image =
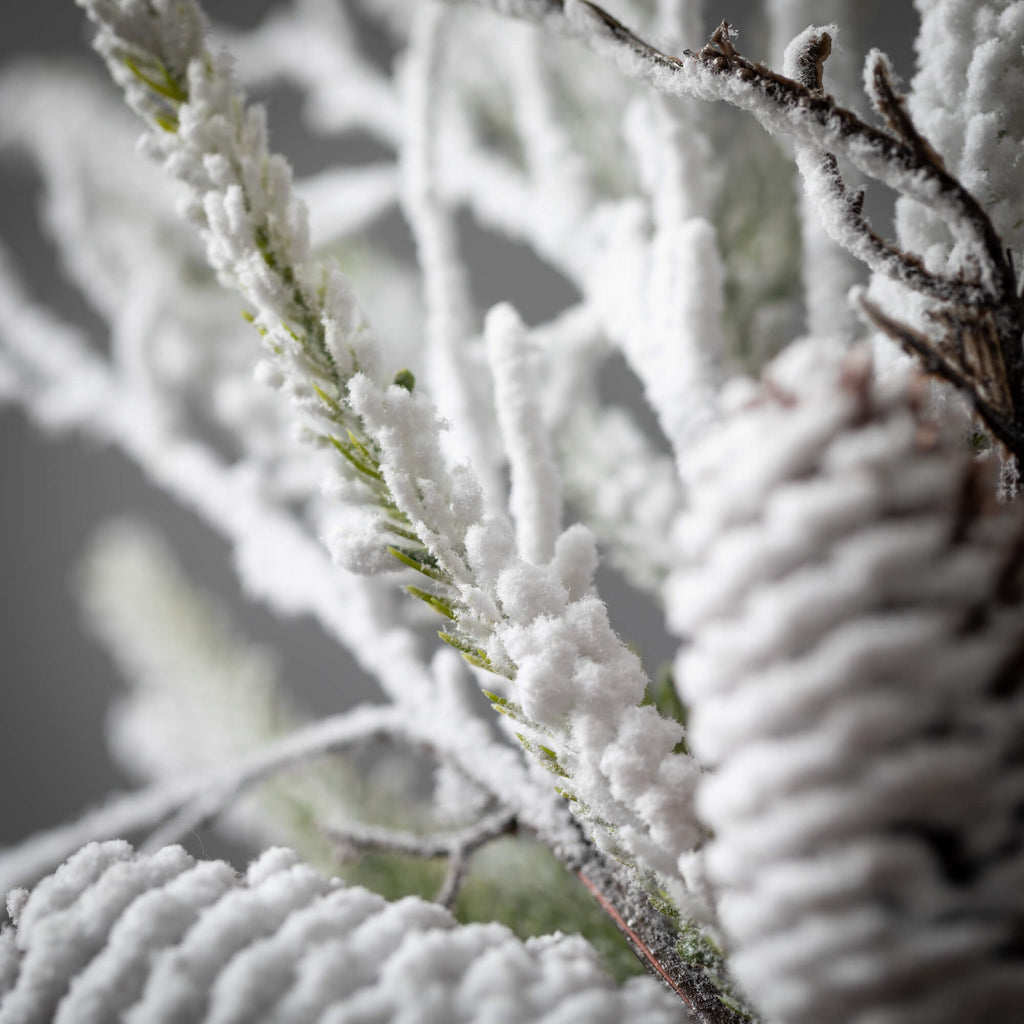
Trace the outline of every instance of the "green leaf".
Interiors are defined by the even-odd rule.
[[[498,674],[497,670],[493,665],[485,651],[481,648],[475,647],[454,635],[440,630],[438,635],[441,640],[458,650],[469,664],[487,671]],[[488,691],[483,691],[489,698],[493,697]],[[500,701],[504,698],[494,697],[494,701]],[[498,711],[503,709],[495,707]]]
[[[313,389],[318,397],[336,416],[340,414],[341,410],[337,401],[330,396],[318,386],[314,384]]]
[[[531,740],[522,734],[517,732],[516,737],[527,751],[532,754],[546,770],[564,779],[570,779],[569,774],[561,764],[555,751],[549,747]]]

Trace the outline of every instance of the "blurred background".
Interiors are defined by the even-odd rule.
[[[108,792],[131,784],[113,766],[104,743],[105,711],[121,686],[111,662],[85,631],[73,595],[75,567],[94,532],[110,517],[128,515],[148,520],[169,538],[188,573],[227,603],[242,632],[279,653],[283,678],[313,714],[335,710],[358,699],[373,699],[373,691],[344,654],[309,621],[282,622],[240,596],[225,543],[148,484],[138,469],[118,454],[74,439],[44,438],[33,430],[19,410],[0,407],[0,677],[2,684],[0,759],[0,845],[72,817]],[[38,183],[31,168],[13,154],[0,152],[0,240],[14,257],[16,268],[36,298],[102,338],[105,328],[81,297],[64,281],[55,254],[38,225]],[[521,249],[480,232],[467,221],[460,225],[480,307],[511,296],[531,322],[550,315],[572,299],[571,287]],[[0,36],[0,68],[29,57],[76,62],[102,80],[106,74],[88,46],[85,18],[71,0],[15,0],[4,5],[4,31]],[[910,0],[864,0],[856,5],[856,24],[844,26],[840,44],[862,54],[871,44],[887,49],[905,80],[911,76],[914,17]],[[658,629],[659,613],[609,574],[601,585],[617,630],[640,649],[650,670],[671,654],[673,645]],[[338,158],[340,144],[310,138],[302,131],[296,98],[283,88],[268,95],[273,144],[291,159],[299,173],[318,169],[325,157]],[[756,0],[708,0],[708,31],[724,17],[741,28],[741,49],[751,57],[780,64],[782,55],[765,53]],[[267,0],[210,0],[206,7],[214,20],[240,27],[257,23],[273,5]],[[641,391],[625,370],[611,373],[608,386],[638,405]],[[345,143],[358,160],[369,143],[357,138]],[[392,227],[396,247],[409,244],[399,225]]]

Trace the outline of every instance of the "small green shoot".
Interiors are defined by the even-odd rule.
[[[415,383],[415,378],[411,371],[404,369],[397,372],[392,380],[394,384],[410,392],[414,391]]]
[[[559,760],[556,752],[549,747],[531,740],[522,734],[517,732],[516,737],[527,751],[533,755],[546,770],[564,779],[570,779],[569,775]]]
[[[360,439],[350,430],[347,431],[350,444],[358,451],[364,460],[375,469],[379,469],[380,465],[379,461]]]

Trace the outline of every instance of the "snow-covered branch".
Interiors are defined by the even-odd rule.
[[[653,47],[599,5],[583,0],[494,0],[485,4],[500,12],[536,21],[547,30],[578,38],[615,60],[623,71],[667,93],[729,102],[753,114],[767,130],[791,136],[797,145],[798,163],[833,238],[878,272],[943,301],[948,307],[944,337],[928,339],[928,350],[939,353],[951,347],[980,349],[963,361],[953,382],[962,384],[997,440],[1018,458],[1024,456],[1024,358],[1019,341],[1024,332],[1024,305],[1018,293],[1017,274],[1000,236],[982,205],[946,167],[916,129],[893,90],[887,63],[879,53],[869,55],[867,81],[871,97],[888,122],[889,132],[875,127],[840,105],[821,88],[821,63],[828,54],[821,31],[797,42],[791,78],[745,58],[733,45],[729,26],[723,22],[705,46],[673,57]],[[847,194],[833,159],[844,158],[869,177],[929,207],[942,217],[963,251],[958,277],[950,278],[926,269],[920,258],[883,242],[862,216],[861,198]],[[902,332],[890,332],[896,341],[902,341]],[[999,415],[986,416],[993,405]],[[803,56],[806,72],[797,66]]]
[[[510,1022],[640,1019],[651,1024],[675,1024],[687,1018],[675,999],[647,979],[633,979],[619,989],[600,971],[593,950],[581,939],[562,936],[521,942],[506,928],[494,924],[458,925],[444,908],[413,898],[391,903],[361,887],[349,888],[323,877],[284,848],[267,849],[241,877],[224,861],[195,862],[181,847],[167,847],[150,855],[135,853],[124,841],[88,845],[30,892],[18,889],[8,898],[14,925],[0,936],[0,997],[4,1019],[71,1022],[115,1017],[164,1024],[179,1020],[244,1021],[248,1024],[355,1019],[370,1014],[379,1022],[407,1020],[412,1006],[421,1020],[428,1007],[433,1019],[470,1024],[494,1019],[495,1011]]]

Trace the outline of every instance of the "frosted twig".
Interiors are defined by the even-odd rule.
[[[392,82],[364,56],[344,5],[330,0],[297,0],[290,9],[273,10],[259,27],[250,32],[225,34],[224,38],[235,57],[240,78],[248,84],[264,84],[276,80],[286,80],[305,90],[305,118],[312,129],[327,134],[357,130],[366,132],[388,146],[398,149],[402,138],[402,112]],[[302,54],[302,60],[294,59],[297,52]]]
[[[469,858],[468,853],[463,847],[455,847],[448,856],[445,876],[439,888],[434,901],[449,910],[453,909],[463,886],[469,869]]]
[[[823,223],[824,212],[818,199],[810,195],[811,183],[805,176],[799,200],[801,240],[801,268],[808,333],[820,337],[835,336],[851,341],[860,329],[858,317],[847,301],[848,290],[863,278],[862,257],[855,256],[835,240]],[[837,27],[850,24],[856,18],[856,4],[848,0],[769,0],[765,5],[770,29],[770,42],[773,59],[783,59],[789,43],[809,25],[827,25],[833,37]],[[851,46],[845,45],[833,51],[829,68],[829,89],[845,106],[854,102],[860,86],[860,75]],[[821,86],[813,74],[804,84],[813,88]],[[848,29],[844,29],[842,39],[849,44]]]
[[[488,443],[493,434],[489,396],[478,380],[483,372],[481,345],[472,338],[473,308],[465,266],[461,256],[453,213],[438,193],[437,178],[439,123],[447,25],[453,13],[435,0],[426,0],[417,7],[402,71],[401,91],[405,120],[404,144],[401,155],[402,207],[413,235],[422,272],[426,309],[425,338],[431,395],[441,415],[452,424],[444,439],[456,462],[468,457],[490,502],[499,508],[504,496],[493,445]]]
[[[595,861],[578,869],[576,874],[613,921],[650,975],[658,979],[679,996],[703,1024],[742,1024],[751,1020],[750,1014],[737,1011],[722,1001],[721,993],[700,968],[684,959],[679,950],[679,935],[672,922],[657,911],[643,894],[638,894],[630,883],[622,865]],[[705,964],[723,968],[721,955],[706,946],[702,949]]]
[[[268,777],[297,767],[314,758],[377,738],[430,751],[443,758],[427,730],[420,730],[411,724],[409,714],[390,706],[362,706],[341,715],[329,717],[265,746],[257,755],[211,779],[173,819],[157,828],[142,847],[151,851],[178,840],[217,816],[237,800],[240,794]]]
[[[499,810],[456,832],[417,834],[373,827],[350,822],[329,824],[323,831],[336,845],[338,853],[344,859],[369,851],[380,851],[405,855],[422,859],[447,858],[448,864],[444,880],[434,901],[450,909],[456,901],[467,871],[472,853],[492,840],[515,831],[517,826],[516,816],[507,810]]]
[[[507,809],[501,809],[457,831],[420,834],[370,826],[352,822],[329,823],[323,827],[324,833],[337,844],[338,852],[343,859],[368,851],[378,851],[401,854],[423,859],[451,856],[457,850],[471,852],[501,835],[514,831],[516,826],[516,816]]]
[[[537,399],[537,385],[531,365],[530,338],[513,307],[503,304],[491,309],[487,316],[485,330],[495,386],[495,407],[509,462],[511,479],[510,506],[516,527],[517,545],[521,556],[531,563],[543,564],[554,555],[556,540],[561,529],[561,485],[550,442]]]
[[[985,302],[985,293],[977,286],[957,278],[928,271],[920,257],[905,252],[897,246],[886,241],[873,230],[862,213],[864,198],[863,189],[850,193],[844,182],[834,155],[810,144],[796,143],[796,158],[806,191],[831,238],[874,271],[940,301],[962,304],[977,304]],[[786,53],[785,73],[817,95],[823,95],[823,64],[832,51],[831,35],[823,29],[810,28],[794,39]],[[903,116],[901,135],[906,138],[923,159],[934,159],[934,153],[923,145],[895,97],[888,79],[888,64],[883,55],[876,52],[869,56],[869,67],[874,66],[874,81],[884,84],[887,109],[899,108]]]
[[[267,745],[258,753],[229,768],[163,783],[115,799],[80,818],[77,822],[38,834],[0,856],[0,891],[48,870],[87,842],[144,830],[169,815],[176,816],[152,835],[150,845],[155,850],[166,843],[157,841],[161,835],[173,841],[221,811],[244,790],[275,773],[295,767],[311,759],[381,735],[420,747],[430,741],[417,733],[402,710],[387,706],[358,708],[343,715],[328,718]]]

